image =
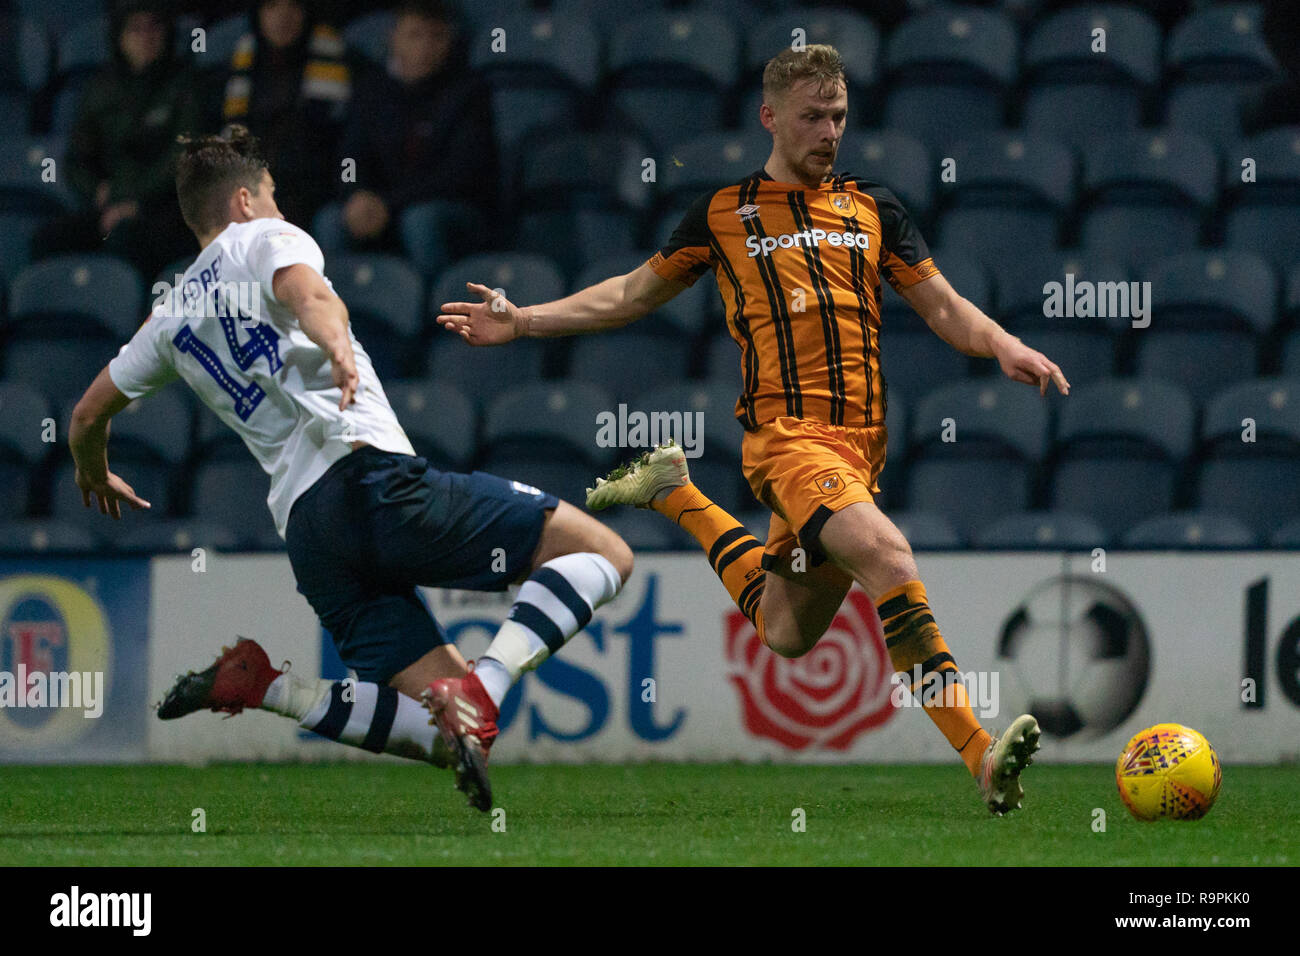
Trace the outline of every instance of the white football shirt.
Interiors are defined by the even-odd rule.
[[[315,241],[303,230],[278,218],[231,224],[201,252],[171,295],[160,298],[147,320],[108,366],[114,385],[129,398],[136,399],[180,377],[239,436],[271,479],[267,503],[282,538],[293,502],[358,441],[392,453],[415,454],[388,401],[367,353],[348,328],[360,381],[354,404],[342,413],[338,407],[342,392],[332,383],[330,359],[303,331],[293,313],[273,296],[272,279],[277,269],[303,262],[323,275],[324,257]]]

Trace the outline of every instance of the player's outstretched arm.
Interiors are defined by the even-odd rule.
[[[1021,340],[1010,334],[971,302],[958,294],[940,273],[900,291],[901,295],[937,335],[958,350],[971,356],[997,359],[1004,374],[1015,381],[1038,386],[1044,396],[1049,383],[1054,383],[1062,394],[1069,394],[1069,384],[1059,367],[1041,353],[1025,345]]]
[[[84,506],[90,507],[93,494],[101,513],[120,521],[120,503],[125,501],[135,510],[151,508],[150,503],[137,495],[129,484],[108,469],[107,447],[110,419],[128,405],[131,400],[116,388],[105,366],[74,408],[69,426],[69,444],[75,465],[75,480],[81,491]]]
[[[329,287],[319,273],[309,265],[298,263],[275,270],[272,282],[274,296],[294,313],[304,333],[330,357],[332,370],[333,384],[341,390],[340,411],[354,402],[359,379],[348,330],[348,312],[345,304]]]
[[[660,277],[645,264],[627,274],[613,277],[564,298],[547,303],[523,307],[516,306],[503,295],[478,283],[467,283],[467,289],[482,301],[443,303],[437,322],[472,345],[500,345],[521,337],[551,337],[599,332],[624,326],[648,314],[686,289],[686,285]]]

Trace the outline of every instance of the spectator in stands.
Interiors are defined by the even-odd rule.
[[[351,95],[351,74],[344,58],[343,37],[334,27],[320,20],[304,0],[257,0],[249,18],[255,29],[241,37],[236,47],[225,84],[222,114],[225,121],[244,123],[259,139],[270,167],[276,170],[277,203],[289,221],[307,225],[318,206],[333,194],[332,183],[338,180],[337,143]]]
[[[466,70],[463,43],[457,43],[458,27],[450,8],[439,0],[409,0],[398,7],[386,71],[374,71],[360,79],[341,147],[341,155],[356,160],[356,182],[342,184],[342,226],[351,245],[390,247],[397,245],[395,222],[410,206],[434,203],[443,208],[433,220],[448,228],[468,228],[494,210],[498,187],[489,92],[481,79]]]
[[[198,128],[201,110],[190,70],[173,55],[173,23],[164,0],[123,0],[115,5],[110,21],[111,62],[88,82],[71,131],[64,164],[68,183],[84,204],[80,213],[47,224],[32,240],[37,257],[59,252],[104,251],[127,258],[149,278],[193,245],[175,203],[174,168],[177,135]]]

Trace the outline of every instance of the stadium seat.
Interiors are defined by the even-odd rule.
[[[939,230],[940,241],[947,247],[969,249],[986,267],[1009,258],[1018,258],[1023,249],[1052,249],[1058,245],[1059,217],[1073,202],[1074,160],[1069,150],[1056,142],[1015,134],[994,133],[980,135],[956,146],[950,155],[956,165],[956,180],[947,191],[947,210],[942,217]]]
[[[886,414],[887,441],[886,460],[877,482],[882,491],[875,501],[882,508],[890,508],[894,501],[903,499],[905,466],[909,450],[908,416],[910,409],[903,395],[894,388],[887,387]]]
[[[499,156],[513,156],[529,131],[539,128],[576,129],[582,125],[588,96],[599,80],[601,43],[587,21],[555,15],[528,16],[515,14],[488,22],[473,39],[469,63],[485,78],[491,89],[495,133]],[[505,49],[492,41],[497,30],[504,30]]]
[[[620,535],[634,552],[694,549],[698,546],[695,539],[673,522],[653,511],[646,509],[620,507],[599,513],[599,520]]]
[[[9,15],[0,20],[0,69],[0,91],[34,93],[45,87],[49,79],[52,62],[52,51],[45,33],[38,22],[29,17],[16,17]],[[24,122],[14,131],[26,135],[26,96],[20,94]]]
[[[1068,9],[1039,20],[1026,41],[1023,69],[1027,90],[1022,120],[1026,130],[1080,147],[1099,136],[1138,128],[1144,92],[1158,81],[1161,34],[1159,25],[1145,12],[1117,4],[1087,4]],[[1105,55],[1094,51],[1097,29],[1105,30]]]
[[[759,78],[767,61],[792,44],[798,35],[806,44],[830,44],[835,46],[844,62],[846,78],[850,89],[850,100],[867,93],[878,81],[880,66],[880,36],[876,25],[864,14],[849,9],[803,8],[796,7],[765,16],[752,31],[745,31],[746,47],[745,65],[747,74]],[[744,121],[741,126],[751,126],[751,121]]]
[[[77,199],[61,179],[53,182],[44,181],[46,174],[57,170],[57,163],[62,159],[64,144],[59,138],[21,136],[0,144],[0,205],[7,214],[29,213],[50,216],[65,214],[76,208]]]
[[[57,61],[56,70],[58,76],[65,77],[74,73],[95,71],[106,65],[110,58],[109,24],[107,19],[94,18],[77,21],[66,21],[56,44]]]
[[[966,536],[1004,514],[1025,510],[1030,506],[1038,465],[1046,449],[1048,426],[1047,409],[1035,392],[1009,380],[997,379],[985,382],[965,381],[939,389],[916,401],[910,427],[912,451],[907,469],[906,508],[943,513]]]
[[[1202,548],[1245,549],[1257,547],[1258,542],[1255,532],[1232,516],[1212,511],[1185,511],[1150,518],[1141,522],[1123,535],[1121,543],[1124,548],[1141,549],[1179,549]]]
[[[45,0],[14,0],[13,7],[17,13],[30,19],[45,29],[56,30],[68,24],[105,16],[107,12],[107,0],[62,0],[57,4],[52,4]]]
[[[480,213],[463,202],[449,200],[431,200],[406,207],[398,216],[398,229],[403,250],[416,270],[427,277],[436,274],[449,265],[466,250],[481,247],[483,236]]]
[[[887,381],[893,381],[906,388],[908,395],[922,395],[967,378],[971,375],[970,359],[944,341],[931,330],[910,324],[901,325],[882,322],[879,334],[879,344],[882,369]]]
[[[941,513],[930,511],[904,510],[889,513],[888,516],[902,534],[914,551],[933,551],[958,550],[964,547],[963,538],[950,520]]]
[[[927,224],[934,202],[933,173],[929,153],[921,141],[904,133],[889,129],[877,130],[848,130],[838,155],[839,166],[864,179],[884,184],[898,197],[915,222]]]
[[[165,515],[171,513],[174,472],[168,464],[143,452],[140,445],[124,442],[120,449],[112,442],[110,449],[110,461],[113,472],[123,478],[141,498],[149,502],[151,514]],[[98,538],[112,538],[122,528],[118,523],[100,513],[92,497],[92,506],[87,509],[83,503],[81,493],[75,482],[75,468],[70,457],[59,456],[64,460],[53,470],[49,490],[48,511],[53,518],[86,528]],[[124,504],[120,507],[125,520],[129,506]]]
[[[721,325],[721,302],[716,283],[711,273],[706,273],[687,289],[659,307],[655,312],[637,321],[634,327],[637,331],[680,336],[689,340],[705,329]],[[602,256],[593,260],[580,271],[571,285],[571,292],[576,292],[615,276],[627,274],[645,264],[653,254],[653,250],[640,250]]]
[[[1087,514],[1112,536],[1119,536],[1140,520],[1173,509],[1182,465],[1192,451],[1194,409],[1189,395],[1169,383],[1143,380],[1109,380],[1078,387],[1061,406],[1048,499],[1051,507]]]
[[[542,342],[535,339],[521,339],[499,347],[472,347],[458,337],[440,328],[436,333],[429,352],[426,376],[436,382],[456,386],[480,412],[503,391],[522,383],[535,382],[543,376],[545,350]]]
[[[0,519],[17,518],[27,513],[31,478],[48,454],[52,444],[43,441],[43,436],[51,432],[46,426],[52,423],[49,405],[43,396],[32,388],[18,382],[0,382]]]
[[[216,72],[223,72],[229,69],[231,59],[241,37],[250,30],[249,15],[241,13],[223,18],[213,23],[207,28],[205,38],[206,52],[195,56],[195,62],[201,69]]]
[[[370,357],[381,380],[415,372],[420,355],[413,346],[417,344],[423,327],[424,309],[424,290],[421,278],[404,260],[394,256],[374,254],[345,254],[330,257],[328,272],[334,290],[347,305],[354,332]]]
[[[467,470],[475,459],[477,448],[477,417],[473,403],[459,389],[448,383],[427,379],[391,381],[383,386],[391,406],[416,451],[436,467],[445,470]]]
[[[1170,33],[1165,54],[1165,69],[1171,76],[1203,81],[1268,81],[1278,76],[1278,65],[1261,31],[1262,9],[1257,3],[1211,5],[1196,11],[1180,21]]]
[[[772,149],[771,135],[761,129],[746,128],[739,131],[710,132],[685,142],[673,144],[668,150],[658,177],[660,204],[687,205],[701,196],[743,179],[764,165]]]
[[[1201,431],[1201,458],[1197,479],[1197,499],[1199,507],[1228,513],[1262,534],[1300,515],[1300,379],[1262,379],[1224,389],[1207,404]],[[1248,426],[1254,428],[1254,441],[1245,440]],[[1254,426],[1242,424],[1250,419]]]
[[[726,386],[706,382],[695,384],[674,384],[655,386],[637,393],[632,404],[635,409],[647,412],[659,412],[689,414],[700,416],[693,421],[702,422],[702,430],[692,431],[693,440],[700,442],[698,449],[705,458],[717,455],[731,456],[738,459],[742,450],[743,430],[735,417],[736,393]],[[674,438],[690,450],[684,435],[680,435],[674,430]],[[695,467],[696,459],[692,458],[689,466]]]
[[[993,308],[993,290],[985,267],[967,252],[948,248],[931,248],[931,256],[936,266],[958,293],[986,312]],[[923,330],[928,329],[921,317],[882,279],[880,286],[882,293],[881,309],[882,313],[881,328],[905,328],[909,330]],[[909,388],[909,392],[920,394],[920,390]]]
[[[675,12],[647,12],[614,28],[607,49],[608,82],[606,124],[621,129],[625,123],[640,131],[661,152],[672,146],[725,126],[724,108],[728,94],[740,75],[740,39],[731,23],[721,15],[689,11]],[[681,109],[684,99],[689,101],[690,109]]]
[[[684,380],[687,376],[689,357],[689,342],[682,338],[630,330],[578,337],[573,341],[570,355],[569,378],[596,385],[609,393],[616,402],[627,402],[634,396],[659,382]]]
[[[1300,519],[1295,519],[1284,524],[1272,532],[1268,540],[1269,545],[1274,548],[1295,549],[1300,549]]]
[[[1108,537],[1101,527],[1087,515],[1062,511],[1031,511],[1005,516],[976,532],[972,543],[974,547],[985,549],[1053,550],[1090,549],[1107,545]]]
[[[664,0],[647,0],[634,6],[608,2],[608,0],[554,0],[550,5],[551,13],[558,18],[570,20],[578,19],[590,24],[600,37],[609,37],[621,25],[650,13],[661,13],[666,4]],[[479,23],[494,22],[480,19]]]
[[[125,339],[134,334],[144,318],[141,276],[130,264],[113,256],[92,254],[88,255],[62,255],[43,260],[24,269],[11,284],[9,298],[9,322],[16,323],[37,320],[72,320],[92,324]]]
[[[1300,231],[1293,226],[1300,216],[1300,125],[1276,128],[1244,140],[1227,153],[1224,171],[1225,204],[1228,210],[1224,222],[1225,241],[1230,246],[1260,255],[1280,270],[1289,270],[1300,262]],[[1242,181],[1246,173],[1242,163],[1250,160],[1254,181]]]
[[[1215,389],[1256,376],[1257,342],[1273,326],[1277,291],[1273,272],[1263,260],[1252,254],[1232,251],[1188,252],[1152,263],[1140,276],[1152,286],[1152,313],[1159,318],[1147,329],[1134,329],[1131,336],[1136,344],[1136,372],[1140,376],[1167,380],[1186,388],[1196,401],[1204,401]]]
[[[461,259],[440,274],[433,285],[429,308],[431,324],[444,303],[470,300],[471,294],[466,287],[467,282],[479,283],[494,289],[501,289],[510,301],[521,306],[558,299],[565,294],[566,283],[552,260],[540,255],[500,253],[489,253]]]
[[[603,389],[580,382],[525,384],[504,391],[489,405],[483,420],[482,448],[489,457],[528,457],[540,460],[580,460],[589,467],[598,468],[610,464],[618,455],[617,447],[598,444],[600,416],[618,412],[611,396]]]
[[[1017,328],[1054,327],[1063,316],[1050,316],[1046,314],[1049,297],[1043,288],[1049,283],[1056,283],[1060,288],[1062,308],[1070,302],[1077,304],[1083,289],[1075,283],[1082,280],[1094,283],[1128,283],[1132,277],[1124,264],[1089,250],[1074,249],[1058,250],[1030,249],[1020,256],[1003,258],[989,264],[996,289],[996,313],[1004,323],[1013,323]],[[1094,316],[1080,316],[1080,320],[1095,328],[1099,324]],[[1076,290],[1073,296],[1067,295],[1070,289]]]
[[[45,216],[33,213],[21,214],[0,213],[0,279],[7,287],[13,280],[31,261],[31,241],[38,228],[45,222]]]
[[[1205,213],[1217,199],[1217,160],[1209,144],[1195,135],[1174,131],[1155,131],[1100,138],[1084,149],[1084,186],[1089,207],[1080,231],[1081,244],[1128,263],[1146,262],[1157,256],[1190,250],[1198,244]]]
[[[728,332],[718,332],[708,339],[706,376],[708,383],[721,385],[731,390],[734,395],[738,396],[743,386],[743,372],[740,348]]]
[[[172,388],[165,388],[133,401],[114,417],[112,423],[112,446],[115,459],[125,443],[136,446],[162,462],[175,466],[187,459],[190,453],[190,441],[194,428],[194,416],[188,390],[178,385]]]
[[[259,547],[276,534],[273,520],[267,505],[269,478],[254,458],[240,444],[221,447],[204,455],[194,470],[191,487],[191,513],[195,521],[227,528],[241,547]]]
[[[963,7],[943,6],[908,17],[889,37],[886,58],[889,86],[883,125],[913,135],[943,156],[950,156],[953,145],[979,131],[996,129],[1003,125],[1003,95],[1015,78],[1017,39],[1014,24],[1000,12]]]
[[[517,201],[519,214],[515,238],[516,249],[552,256],[570,276],[596,257],[639,249],[643,215],[653,196],[653,185],[642,181],[643,159],[652,155],[644,141],[625,132],[586,133],[567,131],[531,139],[527,153],[521,153]]]
[[[52,553],[65,553],[88,555],[100,551],[99,540],[83,527],[55,520],[36,518],[0,522],[0,553],[11,555],[26,555]]]

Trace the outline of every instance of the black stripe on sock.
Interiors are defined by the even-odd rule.
[[[947,652],[941,652],[926,660],[922,665],[921,672],[923,676],[934,671],[943,664],[948,663],[955,665],[955,660],[951,654]]]
[[[555,597],[561,601],[574,617],[577,622],[577,629],[580,630],[588,624],[592,616],[592,609],[562,574],[552,568],[542,567],[531,576],[531,580],[547,588]]]
[[[765,575],[755,578],[741,593],[736,602],[742,611],[752,621],[754,609],[757,605],[757,600],[761,598],[765,583]]]
[[[556,652],[565,644],[565,638],[556,623],[537,607],[528,603],[518,602],[511,609],[510,618],[525,627],[535,632],[552,654]]]
[[[382,753],[386,748],[398,707],[398,691],[392,687],[380,686],[371,725],[361,745],[363,749],[376,753]]]
[[[738,558],[744,554],[756,548],[761,548],[762,544],[753,537],[749,537],[748,541],[743,541],[722,556],[715,568],[716,574],[721,578],[725,569]]]
[[[878,615],[883,622],[889,618],[898,614],[905,610],[911,603],[906,594],[901,594],[879,605],[877,609]]]
[[[343,699],[344,682],[338,681],[331,686],[331,700],[325,715],[318,724],[311,728],[313,732],[332,740],[338,740],[349,719],[353,703]]]
[[[716,568],[717,559],[725,549],[748,534],[747,530],[742,526],[738,525],[720,535],[709,550],[708,557],[709,564]]]
[[[932,615],[927,611],[918,610],[904,622],[900,625],[900,629],[886,628],[886,648],[893,648],[913,634],[916,628],[935,623]],[[895,632],[890,635],[890,631]]]

